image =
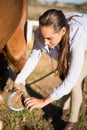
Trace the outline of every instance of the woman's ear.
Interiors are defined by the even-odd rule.
[[[66,28],[64,27],[62,27],[61,32],[63,36],[66,32]]]

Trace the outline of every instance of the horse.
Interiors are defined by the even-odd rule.
[[[20,71],[23,67],[26,61],[26,49],[27,45],[26,34],[26,30],[28,15],[28,7],[27,0],[8,0],[6,3],[6,0],[0,0],[0,88],[1,92],[3,90],[3,86],[5,86],[5,84],[8,78],[7,77],[9,76],[8,67],[9,65],[11,68],[16,74],[20,72]]]

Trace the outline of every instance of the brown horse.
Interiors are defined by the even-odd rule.
[[[6,77],[8,77],[8,70],[7,68],[8,64],[11,64],[12,67],[14,72],[18,73],[22,68],[26,60],[26,44],[27,46],[26,39],[26,22],[28,17],[27,16],[27,0],[0,0],[0,87],[2,91],[2,86],[4,86],[3,81],[6,82]],[[8,62],[9,60],[10,62],[10,63]]]

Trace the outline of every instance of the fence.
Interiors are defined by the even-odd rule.
[[[39,22],[36,20],[28,20],[27,25],[27,40],[29,43],[32,39],[33,27],[35,26],[39,26]]]

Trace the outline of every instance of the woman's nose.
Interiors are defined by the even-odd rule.
[[[49,41],[46,39],[45,40],[44,39],[45,45],[49,45]]]

